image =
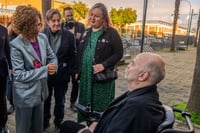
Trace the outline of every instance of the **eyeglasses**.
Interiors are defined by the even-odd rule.
[[[38,23],[38,25],[36,26],[41,27],[42,25],[42,23]]]
[[[42,25],[42,23],[39,23],[34,26],[38,27],[41,27]]]

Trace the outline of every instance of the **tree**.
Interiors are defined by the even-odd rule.
[[[136,10],[134,10],[131,8],[125,8],[122,12],[122,16],[123,24],[127,24],[134,23],[136,20],[137,19]]]
[[[137,37],[141,37],[142,32],[139,30],[137,33]]]
[[[198,42],[197,43],[198,39],[198,35],[200,34],[199,32],[200,24],[200,11],[199,9],[199,13],[197,25],[196,35],[195,42],[194,46],[196,47]],[[200,39],[200,38],[199,37],[199,39]]]
[[[110,12],[111,24],[112,22],[113,26],[119,26],[120,24],[120,17],[117,15],[119,14],[116,8],[112,8]]]
[[[152,36],[155,36],[155,31],[151,30],[153,31],[151,31],[148,33]]]
[[[74,14],[74,18],[77,20],[85,19],[87,14],[88,14],[89,8],[86,6],[87,5],[81,2],[78,3],[74,2],[74,5],[70,5],[66,3],[59,6],[58,9],[60,12],[62,16],[62,21],[65,21],[64,14],[64,8],[67,7],[71,7],[73,10]]]
[[[75,18],[78,20],[85,19],[87,14],[88,14],[89,9],[86,5],[85,3],[79,1],[78,3],[74,1],[73,9]]]
[[[199,61],[200,57],[200,41],[198,41],[197,50],[196,57],[196,61],[193,77],[193,79],[191,91],[189,101],[187,105],[187,107],[190,111],[195,112],[199,114],[200,114],[200,101],[199,103],[200,99],[200,83],[199,79],[200,75],[200,59]],[[200,39],[200,35],[199,33],[199,37]]]
[[[180,1],[181,0],[176,0],[175,3],[174,19],[173,26],[172,36],[172,40],[171,44],[170,51],[175,51],[175,37],[177,22],[179,13]]]
[[[109,15],[110,15],[111,21],[114,27],[115,26],[119,28],[119,31],[121,31],[121,28],[127,24],[134,23],[136,20],[137,19],[136,10],[135,10],[131,8],[124,8],[126,9],[121,8],[118,10],[114,8],[112,8]]]

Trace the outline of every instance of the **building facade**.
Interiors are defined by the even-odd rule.
[[[12,16],[14,12],[16,7],[19,5],[32,5],[30,6],[37,8],[42,14],[42,0],[1,0],[0,3],[0,24],[7,26],[7,23],[11,21],[11,16]],[[61,2],[57,0],[52,0],[52,8],[54,8],[58,9],[63,6],[71,6],[74,4],[69,3]]]
[[[159,36],[162,36],[162,34],[172,34],[173,26],[173,25],[174,24],[170,23],[164,21],[156,20],[147,20],[145,26],[145,32],[146,34],[151,36],[152,34],[153,33]],[[137,36],[137,33],[142,31],[142,21],[136,21],[135,23],[131,24],[127,24],[126,27],[128,29],[134,31]],[[181,35],[186,35],[187,31],[187,28],[180,26],[177,25],[176,28],[176,34]]]

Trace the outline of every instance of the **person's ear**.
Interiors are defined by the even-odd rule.
[[[49,21],[47,20],[45,20],[46,23],[49,27]]]
[[[147,80],[149,76],[149,72],[141,72],[139,75],[139,79],[138,77],[139,81],[143,81]]]

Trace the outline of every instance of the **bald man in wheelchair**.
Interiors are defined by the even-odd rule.
[[[165,117],[165,112],[161,102],[159,100],[159,95],[157,89],[157,85],[160,81],[164,79],[165,75],[165,64],[161,56],[153,53],[141,53],[136,56],[127,67],[125,77],[127,81],[129,90],[114,100],[105,110],[103,114],[99,120],[95,122],[93,122],[90,126],[86,126],[81,124],[70,121],[65,121],[61,126],[61,133],[151,133],[155,132],[157,128],[163,121]]]

